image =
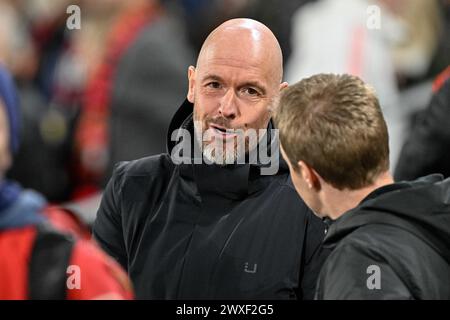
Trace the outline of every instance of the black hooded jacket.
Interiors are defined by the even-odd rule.
[[[170,153],[175,144],[168,138],[169,153],[118,164],[106,189],[94,227],[94,236],[103,248],[126,268],[133,282],[137,298],[142,299],[276,299],[313,298],[315,285],[321,263],[319,248],[324,235],[324,224],[313,215],[296,193],[289,176],[286,164],[281,162],[278,173],[274,175],[260,175],[260,166],[247,164],[221,167],[216,165],[194,164],[173,164]],[[186,101],[175,115],[169,130],[169,136],[174,129],[182,127],[192,131],[192,105]]]
[[[444,180],[441,175],[431,175],[412,182],[402,182],[379,188],[366,197],[358,207],[346,213],[335,221],[329,229],[324,241],[324,248],[332,251],[322,269],[319,277],[316,298],[321,299],[450,299],[450,179]]]

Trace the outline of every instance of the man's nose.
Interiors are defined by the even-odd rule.
[[[226,93],[222,98],[220,102],[219,112],[222,116],[226,118],[233,119],[237,117],[239,112],[238,108],[236,104],[236,96],[234,92],[234,90],[229,89]]]

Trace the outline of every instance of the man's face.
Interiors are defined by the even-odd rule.
[[[1,98],[0,99],[0,180],[2,180],[4,175],[9,168],[12,161],[9,140],[10,133],[9,132],[9,126],[5,107]]]
[[[321,209],[320,203],[318,198],[317,193],[314,189],[309,187],[308,184],[301,174],[300,167],[294,170],[293,166],[286,155],[281,145],[281,153],[283,157],[288,165],[292,181],[296,190],[299,195],[303,200],[308,207],[312,210],[314,214],[320,218],[324,218],[324,215],[320,213]]]
[[[224,152],[223,156],[226,163],[225,157],[231,154],[236,156],[237,150],[238,134],[243,133],[246,141],[245,148],[246,153],[256,147],[248,141],[248,130],[266,129],[271,116],[271,106],[280,91],[280,81],[275,78],[268,58],[259,52],[253,53],[244,50],[231,46],[219,46],[210,50],[202,57],[197,69],[189,67],[189,87],[188,100],[194,104],[194,122],[196,129],[196,136],[199,141],[203,138],[202,144],[205,156],[217,163],[211,153],[218,145],[223,147]]]

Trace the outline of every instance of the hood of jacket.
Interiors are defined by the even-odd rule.
[[[324,246],[332,248],[342,239],[360,227],[370,224],[384,224],[396,226],[412,233],[421,239],[440,254],[450,264],[450,179],[444,180],[442,175],[434,174],[409,182],[401,182],[379,188],[370,194],[361,202],[359,206],[347,212],[331,224],[324,241]]]

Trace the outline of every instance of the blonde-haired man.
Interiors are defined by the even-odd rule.
[[[320,74],[303,80],[285,90],[282,94],[276,116],[276,122],[279,128],[283,156],[287,160],[296,190],[318,217],[330,219],[331,224],[324,241],[323,247],[332,251],[321,270],[316,289],[316,299],[450,299],[450,248],[447,243],[450,238],[450,180],[443,180],[442,175],[431,175],[415,181],[395,183],[389,171],[389,161],[388,132],[378,100],[373,90],[360,79],[349,75]]]

